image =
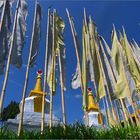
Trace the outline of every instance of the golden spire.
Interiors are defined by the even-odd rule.
[[[42,71],[40,70],[38,70],[37,75],[38,73],[36,83],[34,89],[35,90],[31,90],[29,96],[29,97],[32,96],[43,96],[42,85]]]
[[[91,88],[89,88],[87,89],[88,93],[88,109],[89,113],[91,111],[99,111],[99,110],[94,101],[94,99]]]

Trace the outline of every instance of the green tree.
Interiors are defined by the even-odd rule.
[[[3,121],[7,121],[8,119],[12,119],[16,117],[16,115],[20,112],[19,107],[19,103],[15,102],[16,101],[11,101],[9,105],[5,108],[3,110],[1,117],[2,117],[1,120]]]

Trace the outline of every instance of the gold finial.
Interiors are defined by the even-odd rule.
[[[88,93],[88,109],[89,113],[91,111],[99,111],[99,110],[94,101],[94,99],[91,88],[89,88],[87,89]]]
[[[29,97],[32,96],[42,96],[43,95],[42,86],[42,71],[40,70],[38,70],[37,74],[37,78],[36,83],[34,89],[35,90],[31,90]]]

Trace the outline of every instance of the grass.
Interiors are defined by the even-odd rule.
[[[42,135],[41,136],[40,132],[34,132],[36,131],[29,132],[24,130],[19,137],[14,132],[10,131],[7,130],[9,129],[4,128],[1,130],[0,135],[0,139],[38,139],[140,139],[140,127],[135,126],[131,126],[123,127],[122,126],[114,127],[113,126],[108,129],[103,129],[97,130],[96,128],[92,127],[86,127],[83,125],[79,123],[74,124],[68,125],[67,124],[65,132],[63,128],[61,125],[59,125],[57,126],[52,128],[52,130],[50,133],[49,127],[45,129]]]

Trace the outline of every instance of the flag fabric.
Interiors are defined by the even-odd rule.
[[[116,97],[120,99],[120,98],[124,98],[128,96],[129,96],[129,89],[126,79],[127,81],[126,76],[124,69],[124,58],[121,57],[123,57],[122,48],[120,42],[118,40],[117,35],[115,30],[115,26],[113,29],[112,36],[112,53],[111,57],[112,61],[113,62],[118,73],[117,82],[115,86],[115,93]]]
[[[31,67],[35,66],[38,52],[40,40],[41,40],[41,21],[42,15],[41,8],[38,2],[37,5],[36,9],[35,22],[35,26],[33,30],[34,30],[33,40],[32,45],[32,49],[30,63],[30,67]]]
[[[71,85],[72,89],[76,89],[80,87],[81,87],[81,75],[80,71],[78,67],[78,63],[77,61],[77,66],[75,72],[72,76],[73,77],[71,81]],[[72,17],[70,17],[71,22],[72,26],[72,31],[73,29],[74,36],[76,43],[77,48],[79,57],[80,57],[80,47],[78,39],[78,36],[75,28],[74,23],[72,19]]]
[[[18,11],[17,15],[16,24],[14,35],[14,44],[11,57],[11,63],[15,65],[18,69],[19,68],[22,66],[22,52],[24,44],[26,29],[26,18],[28,14],[27,6],[28,8],[26,0],[21,0],[19,3]]]
[[[135,40],[133,40],[133,44],[131,45],[135,55],[136,55],[137,58],[140,64],[140,49],[138,45]]]
[[[116,78],[111,67],[111,65],[108,59],[103,46],[102,41],[104,42],[105,42],[105,40],[103,41],[103,39],[99,37],[100,54],[103,64],[104,71],[106,78],[106,82],[107,80],[108,87],[110,94],[110,95],[112,98],[112,100],[115,99],[115,93],[114,95],[116,80]],[[108,43],[105,43],[105,47],[107,44]]]
[[[132,51],[130,48],[131,47],[127,39],[127,37],[124,29],[123,28],[124,42],[124,46],[125,54],[127,62],[127,65],[130,72],[135,82],[136,86],[136,89],[139,93],[140,91],[140,69],[135,60],[133,56]]]
[[[11,5],[9,1],[7,0],[6,3],[5,11],[4,12],[3,20],[1,20],[0,24],[1,24],[0,39],[0,74],[3,74],[4,72],[4,63],[6,59],[7,53],[8,55],[8,51],[10,44],[10,36],[11,32],[10,34],[11,20],[11,10],[12,12],[11,7]],[[3,8],[4,4],[4,2],[1,2],[0,9],[4,10]]]
[[[65,24],[63,20],[57,13],[56,11],[56,18],[55,22],[56,20],[55,36],[56,48],[60,49],[60,54],[62,69],[62,76],[64,88],[65,91],[66,89],[66,50],[64,42],[64,32]]]
[[[96,51],[95,47],[97,47],[94,45],[97,45],[96,38],[97,34],[97,30],[95,25],[92,20],[90,16],[89,23],[89,28],[90,42],[89,59],[90,58],[91,58],[90,61],[90,65],[89,67],[90,71],[91,81],[95,80],[96,84],[98,85],[100,76],[99,73],[99,67],[97,57]]]
[[[88,51],[88,46],[89,48],[88,44],[89,46],[88,42],[88,38],[89,40],[88,35],[88,30],[85,22],[85,20],[83,24],[82,39],[83,52],[82,55],[82,78],[83,82],[82,80],[83,86],[83,110],[86,110],[87,104],[87,79],[88,81],[87,76],[87,59],[88,53],[87,55]]]
[[[63,34],[64,32],[65,24],[61,17],[55,12],[54,13],[54,24],[53,21],[51,14],[50,17],[50,32],[51,36],[53,36],[53,32],[52,27],[53,29],[53,23],[54,25],[54,46],[52,46],[53,42],[52,38],[49,43],[51,44],[48,52],[49,61],[48,66],[48,72],[47,79],[50,91],[55,95],[57,79],[56,78],[57,59],[57,49],[60,49],[60,54],[62,66],[63,83],[65,88],[63,89],[66,89],[65,83],[66,71],[66,58],[65,51]],[[49,53],[50,52],[52,53]]]
[[[99,47],[98,36],[97,29],[91,18],[90,19],[89,25],[90,41],[90,56],[92,61],[93,71],[91,74],[90,72],[91,76],[91,80],[92,78],[93,77],[96,83],[97,88],[98,86],[97,91],[97,100],[99,103],[99,99],[100,99],[105,96],[106,92],[105,90],[105,86],[104,82],[103,75],[101,68],[99,52],[98,51]],[[91,71],[91,68],[90,69]]]
[[[77,65],[76,72],[72,75],[73,77],[71,83],[71,85],[72,89],[76,89],[80,87],[81,85],[81,78],[80,73]]]

